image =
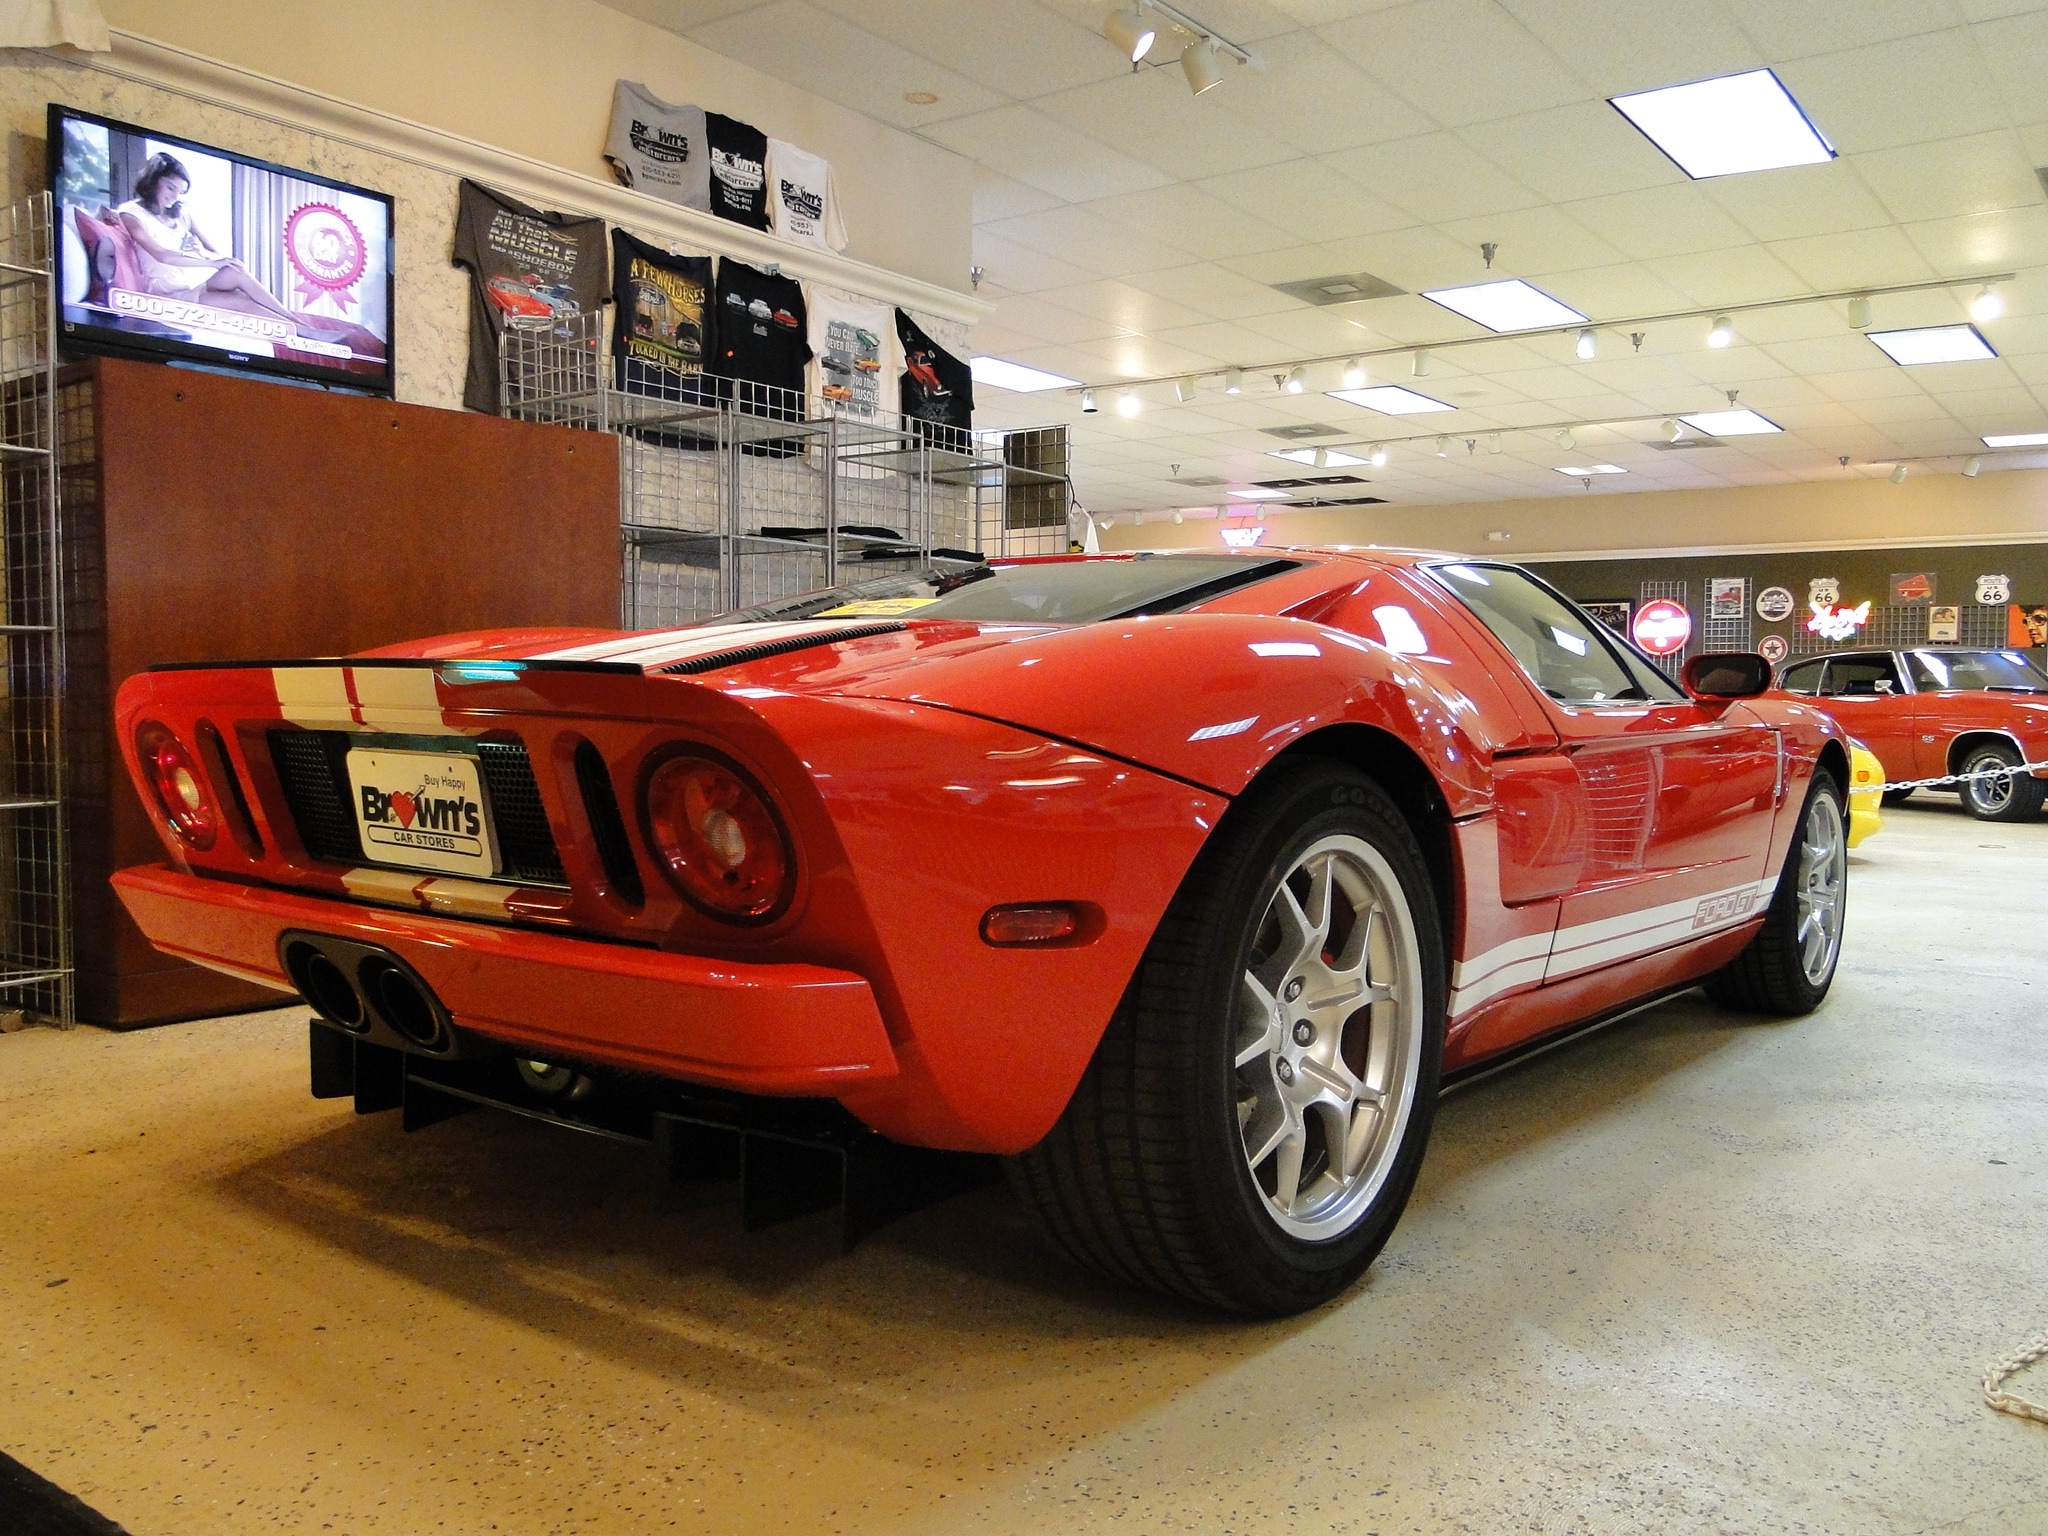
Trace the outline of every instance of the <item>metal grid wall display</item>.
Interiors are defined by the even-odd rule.
[[[1691,613],[1692,609],[1689,599],[1689,583],[1682,581],[1645,581],[1640,585],[1638,606],[1660,600],[1674,601]],[[1674,679],[1681,674],[1686,657],[1699,651],[1700,632],[1696,627],[1693,638],[1683,650],[1670,656],[1650,659],[1656,666]]]
[[[1746,578],[1710,578],[1707,585],[1707,600],[1698,633],[1701,651],[1747,651],[1753,648],[1751,582]],[[1740,611],[1732,616],[1715,614],[1714,593],[1725,584],[1740,585]]]
[[[1057,473],[1008,462],[1004,440],[886,412],[866,413],[793,391],[628,363],[619,374],[605,344],[605,316],[601,313],[507,327],[500,355],[504,413],[517,419],[610,432],[620,440],[623,623],[631,629],[675,626],[848,580],[921,568],[937,552],[1012,552],[1005,510],[1022,484],[1059,489],[1058,549],[1065,550],[1064,433]]]
[[[5,656],[5,751],[0,753],[0,1011],[17,1023],[33,1017],[71,1023],[74,1006],[62,743],[63,595],[57,473],[58,442],[52,205],[46,193],[0,210],[0,502],[6,578],[0,640]]]
[[[1874,605],[1864,626],[1851,638],[1832,642],[1800,626],[1790,642],[1792,655],[1814,655],[1861,648],[1894,648],[1928,646],[1928,607],[1924,605]],[[1960,604],[1957,640],[1936,644],[2001,649],[2007,644],[2008,608],[2003,605]]]

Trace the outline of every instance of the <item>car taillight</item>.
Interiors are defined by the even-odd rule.
[[[169,728],[157,722],[144,722],[136,732],[138,756],[164,816],[179,839],[199,852],[213,847],[220,820],[196,761]]]
[[[733,767],[701,755],[683,755],[665,760],[648,782],[644,800],[654,852],[684,897],[711,915],[731,921],[765,923],[787,906],[795,860],[782,826],[762,793]]]

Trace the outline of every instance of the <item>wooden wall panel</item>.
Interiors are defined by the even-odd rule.
[[[66,506],[72,554],[69,678],[75,905],[81,1017],[110,1026],[151,1023],[277,1002],[279,995],[163,957],[147,946],[105,886],[112,870],[162,856],[112,742],[109,702],[121,679],[158,662],[331,656],[443,632],[541,624],[616,626],[619,600],[617,441],[607,436],[138,363],[101,359],[67,396]]]

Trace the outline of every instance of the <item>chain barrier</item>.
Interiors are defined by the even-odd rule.
[[[2027,1366],[2048,1355],[2048,1335],[2044,1335],[2013,1354],[1995,1362],[1987,1368],[1983,1384],[1985,1403],[1996,1410],[2048,1425],[2048,1407],[2004,1390],[2004,1382]]]
[[[1966,783],[1982,779],[1999,779],[2048,770],[2048,760],[2044,760],[1982,769],[1970,774],[1956,774],[1915,780],[1887,781],[1880,787],[1886,792],[1935,788]]]

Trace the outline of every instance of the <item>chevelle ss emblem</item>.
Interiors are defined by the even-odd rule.
[[[1699,902],[1692,926],[1696,930],[1718,925],[1747,914],[1755,905],[1756,891],[1747,889]]]

